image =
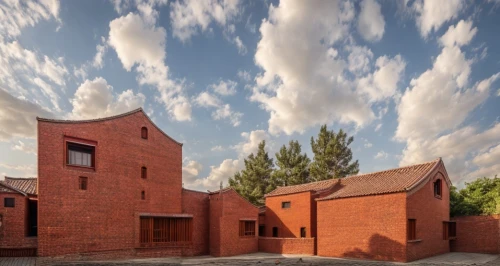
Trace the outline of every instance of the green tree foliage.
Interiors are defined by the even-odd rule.
[[[241,171],[236,173],[234,177],[229,179],[229,185],[235,189],[240,194],[254,204],[259,205],[264,205],[264,194],[272,191],[275,187],[271,179],[271,175],[273,171],[273,159],[269,157],[268,153],[265,150],[265,141],[263,141],[258,145],[258,150],[256,156],[252,153],[244,160],[245,168]]]
[[[289,142],[288,147],[284,145],[281,148],[277,154],[276,152],[276,164],[277,168],[272,175],[273,182],[277,186],[285,186],[301,184],[308,182],[308,168],[310,160],[305,153],[301,154],[301,146],[298,141],[293,141],[293,140]]]
[[[485,178],[487,177],[480,178],[470,183],[466,183],[466,187],[458,191],[455,187],[452,187],[450,194],[450,208],[451,216],[476,215],[483,215],[500,214],[500,179],[496,176],[493,178]]]
[[[314,155],[314,159],[310,166],[311,181],[316,181],[325,180],[333,178],[340,178],[359,173],[359,165],[358,161],[351,162],[352,158],[352,152],[349,146],[353,141],[353,137],[348,137],[341,128],[338,133],[328,130],[325,124],[321,128],[316,140],[311,136],[311,145]]]

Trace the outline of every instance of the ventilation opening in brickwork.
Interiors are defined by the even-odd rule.
[[[146,127],[142,127],[141,132],[141,137],[144,139],[148,139],[148,129]]]
[[[87,190],[88,182],[88,178],[86,177],[79,177],[79,189],[82,190]]]
[[[306,228],[305,227],[301,227],[300,230],[300,236],[301,238],[305,238],[306,236]]]
[[[192,224],[192,218],[162,217],[140,217],[140,242],[141,246],[157,246],[168,245],[189,244],[192,240],[193,225]]]
[[[147,177],[147,169],[146,167],[142,167],[141,170],[141,178],[146,179]]]
[[[251,236],[255,236],[255,221],[239,221],[239,235],[240,237]]]
[[[146,200],[145,191],[141,191],[141,200],[145,200],[145,198]]]

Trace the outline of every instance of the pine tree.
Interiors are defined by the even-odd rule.
[[[310,160],[305,153],[301,155],[301,146],[298,141],[293,141],[293,140],[289,142],[288,149],[284,144],[278,153],[276,153],[276,165],[279,168],[273,172],[272,179],[276,186],[285,186],[301,184],[308,182],[308,168]]]
[[[352,152],[349,146],[353,141],[353,137],[348,137],[341,128],[337,134],[333,130],[328,132],[326,124],[321,127],[317,140],[311,137],[311,145],[314,156],[314,160],[310,166],[310,172],[312,181],[316,181],[325,180],[333,178],[340,178],[359,173],[359,164],[357,160],[351,163],[352,157]]]
[[[258,147],[257,155],[251,154],[244,161],[245,165],[245,169],[235,174],[234,178],[229,178],[229,185],[235,189],[240,194],[254,204],[259,205],[264,205],[264,194],[272,191],[275,187],[271,179],[271,175],[273,170],[273,159],[269,157],[268,153],[265,150],[265,141],[262,141]]]

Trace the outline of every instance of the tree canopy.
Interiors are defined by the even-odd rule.
[[[459,190],[455,187],[452,187],[450,191],[450,210],[451,216],[478,215],[483,215],[500,214],[500,179],[496,176],[492,178],[483,177],[469,183],[466,183],[463,189]]]
[[[271,175],[273,171],[273,159],[269,157],[268,153],[265,150],[265,141],[260,142],[259,144],[257,153],[255,156],[253,153],[248,156],[248,158],[244,159],[245,169],[239,172],[237,172],[233,178],[229,178],[229,185],[235,189],[240,194],[254,204],[259,205],[264,205],[264,194],[272,191],[275,187],[271,179]]]
[[[309,173],[308,169],[310,161],[308,157],[305,153],[301,154],[301,146],[298,141],[293,140],[289,142],[288,147],[284,145],[281,148],[278,153],[275,154],[276,158],[276,165],[278,168],[273,172],[272,177],[273,181],[276,186],[285,186],[301,184],[308,182],[308,177]]]
[[[349,146],[354,140],[352,136],[348,137],[346,133],[341,129],[336,133],[328,130],[326,125],[323,125],[320,130],[317,139],[311,138],[311,145],[314,155],[314,159],[310,166],[311,181],[316,181],[325,180],[333,178],[340,178],[359,173],[359,165],[358,161],[351,162],[353,157],[352,152]]]

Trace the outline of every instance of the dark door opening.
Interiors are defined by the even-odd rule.
[[[274,237],[278,237],[278,227],[273,227],[272,232],[272,236]]]
[[[265,235],[265,225],[259,225],[259,236],[264,237]]]
[[[27,226],[28,226],[27,231],[27,236],[32,237],[36,237],[37,235],[37,225],[38,205],[38,201],[36,200],[28,200],[28,207]]]

